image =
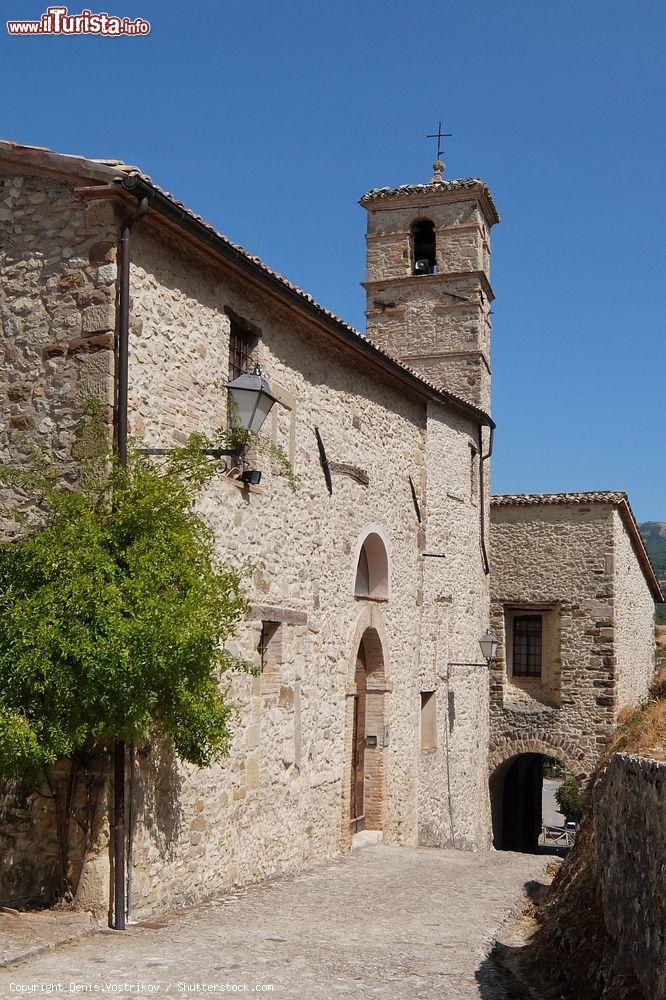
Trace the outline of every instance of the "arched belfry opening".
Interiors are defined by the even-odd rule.
[[[384,540],[377,530],[369,530],[361,538],[357,544],[357,552],[354,582],[354,596],[360,598],[368,598],[378,600],[388,600],[389,594],[389,560],[386,545]]]
[[[385,725],[385,696],[387,687],[382,642],[376,629],[368,626],[363,633],[356,651],[353,680],[347,691],[346,783],[343,793],[343,842],[349,842],[350,837],[364,830],[383,831],[385,816],[385,786],[384,761],[387,732]]]
[[[433,274],[437,272],[437,253],[435,227],[433,221],[426,219],[419,219],[412,224],[411,233],[412,266],[414,275]]]

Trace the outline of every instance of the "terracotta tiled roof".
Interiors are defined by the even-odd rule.
[[[371,189],[360,199],[359,204],[364,206],[378,200],[396,198],[406,195],[417,194],[432,194],[437,191],[447,192],[466,189],[480,191],[487,201],[490,212],[492,222],[498,223],[500,218],[491,193],[486,183],[477,178],[465,178],[467,179],[434,180],[427,184],[405,184],[395,188],[385,187]]]
[[[583,492],[542,493],[524,494],[495,494],[491,496],[491,506],[526,506],[560,504],[576,504],[599,503],[612,504],[616,505],[624,501],[628,503],[628,497],[625,491],[591,491]]]
[[[541,493],[527,494],[497,494],[491,496],[491,507],[531,507],[557,505],[572,505],[603,504],[616,506],[633,544],[635,552],[656,603],[664,603],[664,597],[653,565],[644,543],[626,491],[591,491],[584,492]]]
[[[318,314],[326,319],[355,343],[375,362],[405,374],[414,386],[418,384],[429,391],[429,395],[477,417],[482,423],[495,426],[487,413],[448,391],[439,388],[380,347],[333,312],[317,302],[315,298],[241,246],[230,240],[199,215],[188,208],[172,194],[158,185],[138,167],[116,159],[92,159],[78,155],[57,153],[45,147],[23,145],[12,141],[0,140],[0,159],[18,160],[51,172],[71,174],[113,184],[122,184],[126,189],[135,178],[148,185],[182,214],[194,222],[204,231],[284,289],[312,308]]]

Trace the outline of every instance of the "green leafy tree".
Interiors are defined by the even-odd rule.
[[[580,787],[574,776],[567,776],[556,791],[555,796],[560,811],[564,816],[567,821],[579,822],[582,817],[582,808],[580,800]]]
[[[198,436],[160,462],[152,461],[133,446],[125,469],[108,452],[100,413],[91,413],[80,443],[80,476],[74,485],[46,463],[37,473],[3,468],[0,477],[17,491],[35,498],[40,517],[15,540],[0,544],[0,774],[47,789],[53,799],[61,858],[57,892],[61,896],[70,892],[69,821],[74,814],[89,846],[99,783],[90,762],[107,753],[117,738],[134,743],[161,736],[169,738],[181,759],[202,767],[227,754],[230,737],[230,718],[233,710],[220,685],[221,674],[232,668],[247,667],[223,648],[247,609],[239,573],[218,561],[211,531],[194,508],[198,495],[220,466],[202,452],[209,442]],[[83,817],[72,809],[81,777],[85,786]],[[70,763],[66,782],[57,784],[55,765],[65,760]]]

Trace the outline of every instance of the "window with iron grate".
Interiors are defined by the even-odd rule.
[[[228,380],[232,381],[241,375],[247,373],[252,370],[261,333],[260,329],[231,310],[227,308],[226,313],[230,320],[229,359]]]
[[[542,671],[542,642],[543,622],[542,615],[538,614],[515,616],[513,620],[513,643],[512,672],[515,677],[541,677]]]

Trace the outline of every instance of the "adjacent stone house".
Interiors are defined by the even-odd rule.
[[[131,231],[129,401],[129,430],[155,449],[181,444],[191,431],[211,431],[227,420],[225,382],[257,359],[278,399],[267,432],[288,454],[300,484],[295,494],[271,459],[258,457],[261,485],[247,486],[233,472],[213,483],[202,505],[225,560],[256,567],[246,586],[253,610],[237,637],[238,652],[257,663],[260,675],[234,677],[231,692],[240,709],[231,755],[223,765],[201,770],[182,766],[156,748],[131,763],[131,912],[134,917],[208,896],[228,886],[286,872],[345,850],[363,828],[391,843],[447,845],[475,849],[489,846],[487,669],[479,664],[478,640],[489,620],[487,459],[493,423],[486,411],[491,377],[476,347],[489,336],[488,232],[498,217],[488,190],[481,181],[447,182],[437,174],[430,184],[368,193],[362,202],[369,215],[369,312],[389,316],[396,359],[186,209],[136,168],[0,142],[0,302],[4,356],[2,461],[21,464],[32,441],[68,466],[80,407],[93,394],[103,401],[110,423],[116,417],[118,245],[121,223],[146,198],[148,211]],[[53,836],[35,802],[14,800],[5,812],[0,880],[4,900],[36,897],[47,883]],[[405,338],[415,336],[421,309],[439,365],[416,373],[405,363],[395,324],[403,307]],[[85,902],[102,910],[108,902],[109,853],[103,837],[85,876]],[[382,254],[392,265],[379,294],[375,270]],[[470,367],[450,391],[446,372],[459,369],[469,354]],[[427,257],[416,230],[429,216]],[[398,305],[385,300],[394,284]],[[378,323],[377,342],[388,339]]]
[[[497,659],[490,670],[490,776],[495,846],[532,847],[540,827],[541,765],[543,756],[555,758],[571,773],[583,779],[589,776],[622,710],[645,700],[654,672],[654,602],[663,599],[625,492],[497,495],[491,498],[492,625],[500,641]]]

